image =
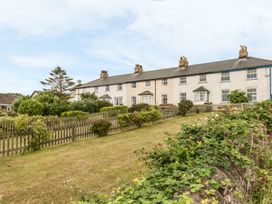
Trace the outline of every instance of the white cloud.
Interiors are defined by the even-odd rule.
[[[52,54],[46,54],[34,56],[25,56],[27,55],[19,56],[11,56],[9,57],[12,63],[16,65],[17,66],[30,69],[51,69],[57,66],[71,67],[76,65],[78,64],[77,60],[70,56],[65,56],[65,55],[50,53]]]

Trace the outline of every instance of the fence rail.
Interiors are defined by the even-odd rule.
[[[40,148],[44,148],[60,144],[69,142],[73,142],[83,138],[89,137],[94,135],[91,131],[92,124],[95,120],[102,119],[108,120],[112,124],[110,128],[109,133],[121,132],[121,128],[117,118],[118,113],[114,112],[106,113],[108,112],[92,114],[87,118],[83,119],[69,118],[45,117],[45,122],[48,129],[51,135],[49,140],[45,142],[40,144]],[[2,157],[20,154],[25,153],[31,151],[30,146],[30,142],[32,137],[29,133],[29,135],[20,134],[16,129],[14,125],[11,121],[0,121],[0,154]],[[176,109],[171,109],[169,110],[161,110],[162,119],[165,119],[176,116],[177,112]],[[124,128],[126,129],[130,129],[135,127],[133,126],[129,127]]]

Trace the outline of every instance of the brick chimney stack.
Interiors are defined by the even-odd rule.
[[[189,64],[187,58],[185,56],[181,56],[183,57],[180,57],[179,63],[179,67],[182,69],[186,69],[187,68]]]
[[[135,73],[142,73],[143,71],[142,65],[138,64],[135,64],[134,74]]]
[[[243,45],[240,45],[239,58],[240,59],[244,59],[248,58],[248,55],[247,46]]]
[[[102,70],[100,76],[101,79],[106,79],[108,76],[108,74],[106,70]]]

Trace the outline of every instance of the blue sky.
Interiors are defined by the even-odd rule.
[[[133,71],[134,64],[138,63],[143,65],[144,70],[148,70],[176,66],[180,56],[186,55],[190,64],[200,63],[237,57],[240,44],[248,45],[249,55],[263,58],[272,59],[272,2],[268,0],[220,0],[191,1],[175,0],[43,0],[0,0],[0,92],[20,92],[28,95],[34,90],[42,89],[39,81],[45,79],[54,67],[60,66],[66,69],[69,75],[76,80],[81,79],[84,83],[97,78],[102,69],[108,70],[109,75],[128,73]]]

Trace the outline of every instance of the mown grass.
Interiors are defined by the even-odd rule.
[[[101,138],[97,138],[93,137],[72,143],[57,146],[33,153],[29,153],[22,156],[11,157],[7,158],[0,158],[0,197],[0,203],[68,203],[74,198],[78,196],[81,190],[84,194],[88,194],[92,192],[98,192],[109,193],[119,180],[130,181],[134,178],[139,176],[146,171],[145,165],[139,160],[135,151],[144,148],[152,148],[156,143],[161,143],[167,138],[169,134],[176,134],[180,129],[181,123],[189,123],[206,116],[206,114],[200,114],[184,117],[179,117],[160,122],[154,125],[120,133]]]

